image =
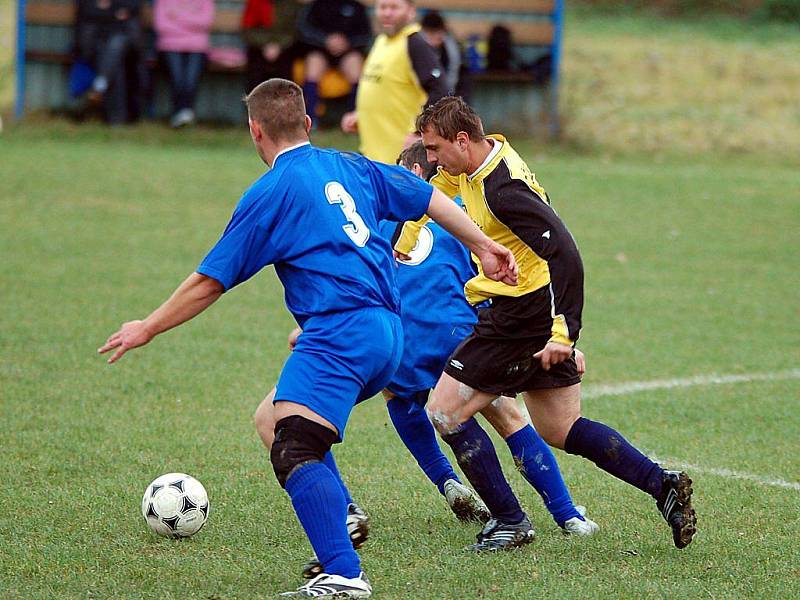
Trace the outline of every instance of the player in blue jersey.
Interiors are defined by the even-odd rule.
[[[345,522],[347,506],[340,486],[322,459],[334,443],[342,440],[350,412],[356,401],[374,395],[388,383],[402,355],[402,331],[389,242],[376,233],[380,220],[418,219],[426,212],[458,237],[479,257],[485,272],[514,286],[518,267],[509,251],[486,237],[448,198],[401,168],[373,163],[358,155],[314,148],[307,140],[312,121],[305,113],[301,88],[288,80],[272,79],[260,84],[246,98],[250,133],[260,158],[272,168],[243,194],[222,236],[197,268],[160,307],[143,320],[127,322],[97,350],[101,353],[116,350],[108,361],[113,364],[129,350],[147,344],[158,334],[186,322],[210,306],[226,291],[253,276],[266,265],[273,264],[285,290],[286,305],[304,332],[280,374],[275,400],[276,427],[271,460],[278,481],[285,490],[325,572],[286,596],[301,597],[369,597],[372,590],[348,537]]]
[[[478,518],[487,508],[474,497],[474,492],[461,484],[449,461],[439,448],[434,430],[424,410],[429,392],[440,376],[450,354],[477,321],[476,310],[467,303],[463,293],[463,284],[475,274],[468,249],[435,222],[429,222],[421,231],[417,246],[398,266],[396,278],[402,306],[401,314],[405,343],[400,365],[384,391],[388,409],[397,432],[420,466],[461,519]],[[512,398],[501,397],[481,411],[507,443],[522,474],[538,491],[555,521],[566,533],[585,536],[594,534],[599,527],[575,508],[551,450],[524,418]],[[511,549],[532,540],[533,530],[504,476],[492,444],[487,436],[486,442],[460,465],[492,509],[481,520],[489,522],[470,549],[477,551]],[[355,503],[338,473],[333,455],[329,452],[324,460],[337,476],[348,503],[347,525],[354,547],[359,547],[365,541],[368,528],[366,516]],[[256,428],[267,448],[271,448],[274,440],[273,389],[255,411]],[[426,160],[424,147],[418,141],[402,153],[399,162],[422,179],[431,176],[433,168]],[[322,571],[319,562],[313,557],[304,567],[303,575],[310,578]],[[391,221],[381,224],[381,233],[390,240],[400,225]],[[288,337],[290,351],[302,337],[298,327]],[[578,367],[583,370],[583,354],[577,351]],[[481,470],[473,468],[472,462],[480,462]],[[491,473],[489,477],[480,474],[484,471]]]

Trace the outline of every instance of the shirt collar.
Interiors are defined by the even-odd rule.
[[[471,180],[477,176],[493,159],[500,151],[502,148],[503,142],[497,139],[488,137],[486,138],[492,141],[492,148],[487,156],[480,166],[472,173],[467,176],[467,180]]]
[[[303,146],[310,145],[310,141],[305,141],[289,147],[283,149],[274,156],[272,167],[274,168],[275,164],[277,161],[278,157],[284,154],[292,151]]]

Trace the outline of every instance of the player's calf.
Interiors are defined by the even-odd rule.
[[[354,502],[348,505],[346,524],[347,530],[354,549],[358,549],[367,541],[369,532],[369,516]],[[306,579],[311,579],[323,573],[323,567],[316,555],[313,555],[303,567],[302,573],[302,577]]]

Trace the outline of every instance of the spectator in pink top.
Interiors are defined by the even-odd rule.
[[[196,92],[210,46],[210,32],[214,17],[214,0],[154,0],[154,10],[153,27],[156,33],[156,48],[160,53],[169,75],[172,91],[173,112],[170,122],[171,126],[178,127],[193,124],[195,120],[194,105]]]

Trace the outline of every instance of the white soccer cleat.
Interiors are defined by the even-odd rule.
[[[592,536],[600,530],[599,525],[585,516],[586,514],[586,507],[578,505],[574,507],[584,520],[574,517],[568,520],[563,524],[562,529],[566,535],[570,535],[586,537]]]
[[[279,594],[283,598],[314,598],[318,599],[331,598],[370,598],[372,591],[371,586],[363,571],[355,578],[346,578],[339,575],[322,573],[296,590]]]
[[[491,514],[482,500],[475,491],[468,487],[453,479],[450,479],[445,482],[443,487],[445,497],[451,509],[460,521],[466,522],[473,521],[481,523],[485,523],[491,518]]]

